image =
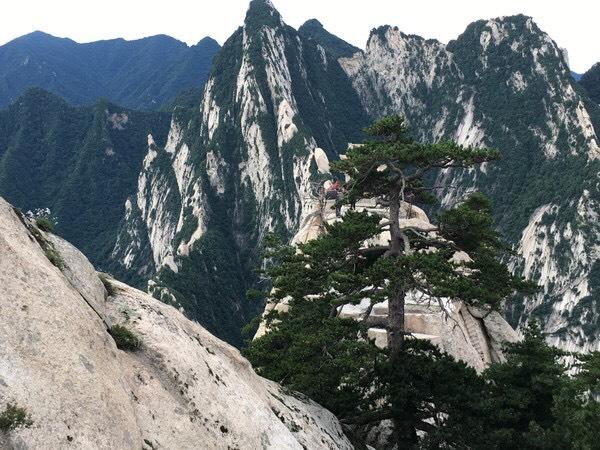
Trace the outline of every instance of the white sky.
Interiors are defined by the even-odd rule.
[[[456,37],[474,20],[521,13],[531,16],[560,46],[567,49],[572,70],[582,73],[600,59],[600,44],[597,21],[600,16],[600,2],[596,0],[580,2],[556,0],[309,0],[272,0],[287,23],[297,28],[307,19],[318,18],[328,30],[363,49],[371,29],[386,24],[398,26],[402,31],[446,42]],[[193,45],[207,34],[222,43],[242,22],[250,0],[10,0],[4,0],[0,20],[0,44],[37,29],[61,37],[68,37],[80,42],[119,37],[132,39],[158,34],[166,34]]]

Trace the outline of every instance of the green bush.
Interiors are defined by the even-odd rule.
[[[46,216],[44,216],[36,218],[35,223],[38,228],[43,231],[48,232],[52,232],[54,227],[54,225],[50,218]]]
[[[115,342],[118,348],[125,351],[138,351],[141,347],[141,343],[140,339],[133,334],[130,330],[125,327],[121,325],[114,325],[109,331]]]
[[[46,256],[51,263],[55,266],[61,270],[64,269],[65,265],[64,261],[60,255],[51,244],[43,248]]]
[[[18,428],[22,427],[29,428],[33,423],[30,416],[25,409],[18,406],[12,403],[8,403],[4,411],[0,413],[0,431],[7,433]]]
[[[65,266],[65,262],[59,253],[55,248],[53,244],[49,241],[41,234],[37,228],[33,227],[28,228],[44,252],[49,261],[55,266],[61,270],[63,270]]]

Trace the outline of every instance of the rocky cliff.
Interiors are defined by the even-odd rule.
[[[269,1],[255,0],[250,5],[244,25],[233,34],[216,58],[199,107],[192,110],[175,112],[166,146],[162,147],[151,136],[135,194],[125,204],[126,215],[113,254],[117,273],[137,272],[140,277],[153,277],[150,288],[155,296],[182,309],[190,316],[231,342],[241,344],[240,327],[259,312],[260,307],[245,300],[245,290],[257,281],[252,271],[260,264],[257,251],[264,234],[274,232],[288,240],[311,211],[307,201],[312,181],[320,176],[311,158],[316,148],[323,148],[332,158],[358,135],[366,121],[357,96],[339,64],[321,46],[287,26]]]
[[[421,140],[432,141],[450,138],[461,144],[497,148],[502,154],[502,161],[474,170],[440,173],[442,205],[450,205],[471,189],[483,191],[492,198],[497,224],[520,255],[513,262],[514,270],[539,283],[541,292],[532,298],[514,300],[506,312],[515,326],[533,316],[543,319],[550,342],[571,349],[597,349],[600,345],[597,304],[596,271],[599,245],[596,215],[600,193],[596,182],[600,153],[597,134],[600,124],[595,106],[571,77],[565,53],[527,16],[513,16],[472,23],[461,36],[447,44],[402,33],[397,28],[381,27],[372,32],[366,50],[340,60],[361,98],[364,106],[373,118],[383,114],[403,113]]]
[[[237,350],[213,336],[170,306],[115,280],[105,281],[109,292],[90,263],[75,247],[58,237],[40,230],[0,197],[0,379],[0,412],[10,403],[25,409],[32,421],[31,426],[0,434],[0,448],[12,449],[78,448],[83,449],[229,449],[233,448],[292,449],[352,449],[333,415],[308,399],[282,390],[278,385],[258,377]],[[124,325],[141,340],[141,347],[136,353],[118,350],[109,330],[116,325]]]

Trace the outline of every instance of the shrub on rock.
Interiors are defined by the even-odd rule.
[[[141,340],[132,333],[129,329],[124,326],[120,325],[114,325],[109,331],[115,342],[117,346],[120,350],[129,351],[138,351],[141,347]]]
[[[13,403],[8,403],[6,406],[4,411],[0,413],[0,431],[6,433],[21,427],[27,428],[31,426],[33,423],[30,416],[24,408],[20,407]]]

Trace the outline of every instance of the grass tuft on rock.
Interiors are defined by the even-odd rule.
[[[44,247],[44,251],[46,256],[51,263],[59,269],[62,270],[64,269],[65,265],[64,261],[60,255],[51,244],[50,246]]]
[[[0,431],[7,433],[21,427],[26,428],[30,427],[33,423],[30,416],[24,408],[20,407],[13,403],[8,403],[5,408],[0,414]]]
[[[114,340],[116,344],[118,349],[133,352],[138,351],[141,347],[141,340],[127,328],[121,325],[114,325],[109,331]]]
[[[48,260],[55,266],[61,270],[63,270],[65,266],[65,263],[63,259],[52,243],[45,238],[40,232],[38,228],[29,226],[28,228],[44,252]]]

